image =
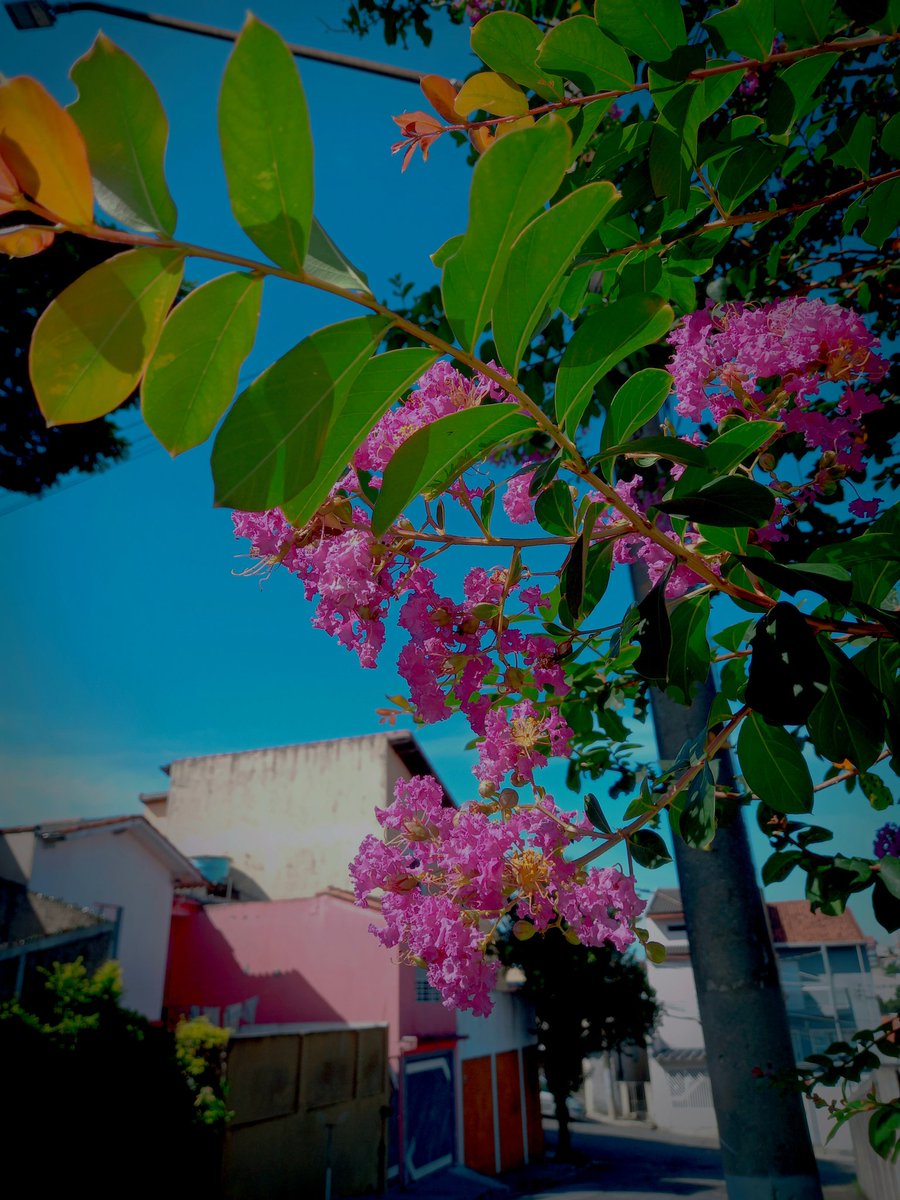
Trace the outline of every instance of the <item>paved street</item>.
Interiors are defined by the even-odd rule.
[[[725,1200],[726,1192],[722,1176],[721,1156],[713,1140],[694,1139],[689,1143],[667,1134],[637,1126],[585,1123],[573,1125],[573,1147],[589,1160],[567,1180],[542,1182],[524,1193],[528,1200],[627,1200],[667,1200],[672,1197],[697,1198],[701,1200]],[[830,1200],[844,1200],[856,1195],[852,1163],[847,1158],[820,1159],[820,1174]],[[555,1123],[548,1122],[546,1130],[549,1145],[555,1141]]]
[[[726,1200],[720,1153],[712,1140],[692,1139],[689,1143],[672,1135],[622,1123],[575,1122],[572,1126],[575,1163],[558,1164],[551,1159],[556,1136],[556,1122],[545,1121],[548,1155],[545,1161],[503,1176],[499,1182],[461,1170],[446,1171],[422,1180],[418,1185],[391,1193],[399,1200],[545,1200],[672,1200],[679,1197],[700,1200]],[[822,1156],[818,1162],[827,1200],[859,1200],[852,1161],[848,1157]]]

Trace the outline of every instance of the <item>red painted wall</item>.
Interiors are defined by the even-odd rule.
[[[173,918],[164,1003],[169,1012],[188,1009],[191,1005],[222,1007],[258,997],[255,1024],[309,1021],[387,1021],[390,1026],[391,1054],[396,1053],[396,1040],[408,1030],[400,1029],[400,968],[367,929],[379,915],[335,896],[321,895],[307,899],[208,905],[177,903]]]

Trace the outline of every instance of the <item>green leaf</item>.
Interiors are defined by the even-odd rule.
[[[317,220],[313,218],[310,231],[309,244],[304,266],[307,274],[321,280],[352,290],[359,290],[371,295],[367,277],[350,263]]]
[[[707,453],[710,465],[717,473],[726,474],[743,462],[747,457],[760,449],[766,442],[780,431],[781,425],[777,422],[760,420],[747,422],[729,429],[708,444]]]
[[[879,878],[874,885],[872,893],[872,902],[874,914],[879,924],[889,932],[893,933],[900,928],[900,901],[887,888]]]
[[[837,133],[838,145],[831,151],[830,162],[836,165],[844,166],[856,171],[862,176],[868,175],[875,130],[875,118],[868,114],[862,113],[857,115],[855,120],[849,124],[849,129],[840,125]]]
[[[710,651],[706,633],[710,607],[710,597],[706,594],[681,600],[672,610],[670,616],[672,640],[667,669],[667,681],[679,689],[686,704],[690,698],[693,685],[705,683],[710,668]]]
[[[775,29],[774,12],[774,0],[739,0],[734,6],[704,20],[704,24],[719,34],[728,50],[735,51],[744,58],[765,59],[771,52]]]
[[[588,184],[568,195],[539,216],[523,230],[514,243],[493,309],[493,335],[500,361],[515,377],[533,335],[574,256],[605,214],[620,197],[613,185],[607,182]]]
[[[594,20],[588,16],[575,16],[562,21],[550,29],[543,41],[538,59],[539,65],[547,71],[573,82],[585,95],[610,90],[628,90],[634,86],[634,73],[627,51],[603,35]]]
[[[748,526],[756,528],[766,524],[771,518],[775,502],[773,494],[767,487],[743,477],[727,476],[712,481],[693,491],[658,502],[654,507],[659,511],[714,526]]]
[[[617,41],[648,62],[661,62],[669,58],[677,48],[686,41],[685,25],[679,0],[598,0],[596,15],[598,25]]]
[[[884,739],[884,714],[865,678],[846,655],[827,641],[822,641],[822,648],[829,664],[829,676],[825,692],[811,713],[808,722],[809,734],[818,752],[830,761],[838,763],[848,760],[862,772],[875,762],[882,748]]]
[[[879,876],[887,889],[894,897],[900,899],[900,858],[893,856],[885,856],[880,861]]]
[[[895,113],[886,124],[881,134],[880,145],[883,151],[895,159],[900,159],[900,113]]]
[[[800,611],[792,604],[783,601],[778,603],[760,619],[747,639],[752,648],[746,696],[747,703],[773,725],[789,725],[805,723],[814,707],[825,693],[830,668],[821,646]]]
[[[894,799],[891,791],[883,780],[874,773],[863,772],[857,777],[862,791],[875,811],[883,811],[894,804]]]
[[[866,202],[866,210],[868,221],[861,235],[864,241],[879,248],[893,234],[900,222],[900,179],[892,179],[881,184],[870,193]]]
[[[649,941],[644,944],[644,950],[648,960],[656,964],[660,964],[666,960],[667,954],[666,947],[661,943],[653,941]]]
[[[505,75],[548,100],[559,100],[563,95],[562,85],[541,69],[542,65],[538,60],[538,52],[543,40],[543,33],[531,20],[519,13],[498,11],[485,15],[472,29],[470,37],[472,51],[490,68]]]
[[[552,118],[526,129],[518,130],[494,142],[480,158],[473,173],[470,195],[468,229],[457,249],[444,263],[442,285],[444,308],[453,332],[464,349],[472,352],[488,320],[501,285],[509,254],[518,235],[557,189],[569,165],[570,135],[565,122]]]
[[[718,197],[726,212],[730,214],[736,210],[743,200],[758,190],[771,175],[783,156],[783,148],[762,142],[755,142],[743,147],[728,158],[716,183]]]
[[[593,312],[583,319],[568,344],[559,367],[556,385],[555,407],[557,422],[573,437],[590,400],[595,386],[606,374],[635,351],[658,340],[669,328],[674,318],[674,311],[659,295],[649,294],[628,296]]]
[[[596,459],[600,462],[623,456],[638,460],[661,459],[703,469],[707,466],[707,462],[704,449],[677,437],[660,435],[639,438],[606,448]]]
[[[354,453],[380,418],[440,356],[431,351],[417,348],[405,348],[380,354],[367,361],[347,393],[344,401],[334,412],[315,474],[303,490],[282,506],[285,516],[300,528],[307,523],[326,498],[331,488],[351,461]]]
[[[774,78],[767,106],[767,129],[771,135],[785,134],[797,119],[803,116],[818,87],[839,56],[835,54],[823,54],[791,64],[782,74]]]
[[[784,881],[803,858],[803,851],[796,850],[778,851],[771,855],[763,865],[761,873],[762,881],[765,886]]]
[[[802,590],[812,590],[840,605],[847,605],[851,599],[852,585],[850,574],[838,565],[817,563],[793,564],[780,563],[757,555],[740,556],[740,561],[749,572],[792,595]]]
[[[572,546],[560,572],[560,584],[562,595],[560,603],[560,619],[573,627],[577,625],[585,611],[585,596],[588,576],[592,534],[598,511],[597,506],[590,506],[578,539]]]
[[[677,832],[686,845],[695,849],[706,849],[714,839],[716,828],[715,781],[709,764],[704,764],[703,768],[692,778],[684,792],[684,801],[682,805],[672,808],[673,823],[677,828]]]
[[[118,254],[81,275],[46,308],[35,327],[30,350],[30,375],[38,402],[49,425],[88,421],[112,411],[133,393],[155,348],[167,314],[182,281],[183,254],[172,250],[138,249]]]
[[[587,793],[584,802],[584,808],[586,816],[593,826],[601,832],[608,834],[612,834],[612,828],[604,814],[596,796],[592,793]]]
[[[645,828],[636,831],[629,839],[633,860],[641,866],[650,869],[655,869],[672,861],[671,857],[662,838],[658,833]]]
[[[737,743],[737,751],[741,772],[750,790],[777,813],[808,813],[812,811],[814,796],[812,780],[808,766],[796,739],[782,728],[770,724],[757,712],[751,712],[742,723]]]
[[[306,100],[292,55],[275,30],[249,15],[226,65],[219,102],[219,133],[231,207],[237,221],[257,247],[279,266],[298,275],[304,271],[313,213],[313,146]]]
[[[557,479],[539,494],[535,502],[535,515],[538,522],[546,531],[557,536],[563,537],[572,535],[575,531],[574,512],[571,492],[569,486]]]
[[[581,615],[582,619],[588,618],[605,593],[609,582],[612,566],[613,543],[609,541],[591,545],[588,550]]]
[[[665,591],[668,575],[667,573],[636,606],[638,617],[631,639],[640,645],[640,653],[634,664],[635,672],[650,680],[660,681],[666,679],[672,639],[671,625],[665,601]]]
[[[241,365],[253,347],[262,295],[262,277],[230,272],[194,290],[173,310],[162,332],[141,389],[142,412],[149,429],[173,456],[205,442],[235,395]]]
[[[791,45],[806,46],[813,46],[825,40],[832,29],[831,16],[834,0],[776,0],[775,15],[777,28],[783,33]]]
[[[429,491],[434,481],[446,475],[448,463],[467,462],[485,453],[496,446],[533,429],[533,421],[521,413],[516,404],[492,404],[484,406],[461,410],[439,419],[417,431],[400,446],[387,465],[372,520],[372,531],[377,537],[385,532],[411,499]]]
[[[673,386],[672,378],[668,371],[654,368],[647,368],[632,375],[618,390],[610,403],[603,429],[600,446],[601,455],[608,447],[623,444],[640,428],[658,414]]]
[[[173,235],[178,215],[165,179],[164,162],[168,131],[167,118],[155,87],[139,65],[101,32],[97,36],[91,50],[73,65],[70,75],[80,94],[69,110],[85,140],[98,203],[110,216],[130,228]]]
[[[868,1136],[871,1147],[881,1158],[894,1160],[894,1146],[900,1143],[900,1110],[895,1103],[892,1105],[884,1104],[873,1112],[868,1122]]]
[[[754,623],[752,618],[727,627],[713,635],[713,641],[727,651],[734,652],[741,648],[746,639],[749,632]]]
[[[212,462],[216,504],[251,511],[264,511],[297,497],[314,478],[333,416],[340,411],[349,389],[383,337],[390,323],[386,318],[367,315],[327,327],[307,337],[259,376],[237,399],[221,427],[214,443]]]

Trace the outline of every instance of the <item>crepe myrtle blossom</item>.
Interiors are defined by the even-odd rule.
[[[709,307],[686,316],[673,330],[668,339],[675,352],[669,366],[678,398],[677,413],[699,422],[707,411],[717,423],[733,412],[748,420],[764,418],[783,420],[785,432],[802,434],[807,448],[830,454],[836,467],[858,471],[862,466],[866,439],[859,418],[883,407],[883,403],[864,388],[879,384],[887,369],[876,337],[868,331],[861,316],[849,308],[815,299],[794,298],[758,305],[735,303]],[[815,406],[827,385],[841,389],[836,403],[829,403],[827,412]]]
[[[372,891],[380,890],[383,925],[371,925],[371,932],[387,947],[398,950],[401,961],[422,967],[448,1007],[468,1008],[478,1015],[487,1015],[493,1006],[490,994],[500,966],[490,947],[498,922],[516,907],[526,934],[559,927],[589,946],[609,942],[622,951],[636,939],[631,924],[645,907],[635,894],[633,879],[612,868],[586,869],[565,858],[564,851],[589,825],[582,817],[559,811],[550,795],[534,804],[520,805],[516,791],[506,788],[485,801],[468,803],[457,809],[445,804],[440,783],[428,775],[397,781],[392,805],[375,813],[387,840],[367,835],[350,868],[358,905],[365,906]]]

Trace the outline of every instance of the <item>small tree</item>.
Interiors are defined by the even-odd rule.
[[[559,1128],[558,1154],[561,1158],[571,1152],[567,1099],[583,1082],[582,1060],[589,1054],[643,1045],[657,1022],[658,1010],[654,993],[639,962],[609,946],[587,947],[566,937],[559,929],[549,931],[543,938],[531,936],[534,927],[524,922],[510,923],[506,935],[497,942],[503,963],[521,968],[525,975],[524,994],[533,1003],[543,1052],[543,1067],[549,1090],[553,1096]],[[525,932],[524,941],[515,934]]]
[[[45,987],[27,1007],[16,999],[0,1006],[0,1060],[3,1064],[3,1126],[8,1145],[41,1152],[40,1179],[48,1194],[51,1183],[70,1183],[81,1163],[85,1170],[109,1172],[128,1183],[128,1195],[141,1195],[171,1179],[172,1164],[177,1163],[181,1183],[209,1184],[218,1160],[218,1132],[226,1117],[216,1052],[225,1032],[210,1040],[202,1028],[181,1037],[177,1049],[172,1033],[121,1005],[121,973],[117,962],[106,962],[90,975],[82,959],[56,964],[46,972]],[[50,1143],[53,1155],[43,1154]]]

